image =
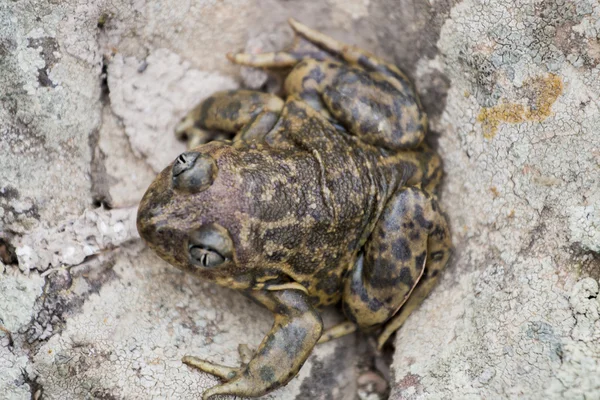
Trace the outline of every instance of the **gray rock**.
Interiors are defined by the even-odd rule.
[[[48,398],[196,398],[218,380],[182,365],[181,355],[192,354],[235,366],[238,342],[256,346],[269,327],[273,317],[238,294],[186,276],[159,260],[141,244],[133,224],[137,203],[152,178],[185,147],[172,136],[173,127],[188,109],[213,91],[245,85],[273,87],[264,75],[230,65],[223,55],[229,51],[278,47],[290,36],[284,22],[290,15],[345,42],[358,44],[399,64],[414,80],[430,117],[431,139],[444,158],[446,175],[441,198],[451,222],[456,253],[439,286],[396,335],[391,398],[600,398],[600,326],[598,286],[600,275],[600,157],[599,62],[600,8],[591,0],[563,2],[541,0],[491,2],[475,0],[398,2],[389,0],[316,1],[248,0],[233,2],[154,0],[123,2],[66,0],[36,3],[2,2],[0,10],[0,288],[0,392],[9,399]],[[318,347],[296,379],[267,398],[302,399],[346,399],[355,396],[359,357],[354,336]]]

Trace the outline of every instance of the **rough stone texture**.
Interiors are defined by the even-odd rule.
[[[501,1],[457,0],[399,2],[391,0],[276,1],[146,0],[124,2],[67,0],[40,2],[0,1],[0,393],[8,399],[51,398],[199,398],[202,390],[218,381],[181,365],[181,355],[188,353],[235,365],[237,342],[258,343],[270,325],[271,316],[236,293],[187,277],[155,258],[140,242],[133,224],[137,202],[154,175],[185,147],[172,136],[173,125],[198,101],[214,91],[239,86],[277,88],[264,74],[229,65],[223,54],[232,50],[261,51],[278,48],[292,36],[284,21],[289,15],[342,40],[360,45],[397,63],[414,79],[431,119],[431,140],[444,157],[446,176],[441,199],[452,224],[456,254],[440,285],[397,335],[391,398],[600,398],[600,161],[600,45],[600,6],[593,0],[556,1],[552,0]],[[355,391],[355,337],[320,346],[295,380],[269,398],[350,399]]]
[[[391,399],[450,398],[541,398],[600,399],[600,330],[598,284],[600,273],[600,70],[599,65],[600,5],[595,1],[524,1],[518,2],[465,0],[455,5],[443,22],[437,43],[438,52],[418,61],[414,74],[422,77],[436,71],[450,82],[445,108],[439,119],[433,119],[432,130],[439,132],[438,145],[447,169],[442,199],[451,221],[456,252],[453,263],[435,292],[397,335],[394,366],[395,384]]]

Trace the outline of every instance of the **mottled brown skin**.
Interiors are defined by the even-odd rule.
[[[275,324],[254,355],[240,347],[243,363],[240,368],[226,367],[186,355],[185,363],[223,378],[227,382],[204,392],[204,400],[216,394],[260,396],[287,383],[298,371],[316,343],[346,334],[356,329],[383,329],[378,341],[381,346],[431,290],[450,255],[451,245],[448,227],[433,194],[442,173],[440,158],[423,142],[427,119],[408,80],[398,69],[357,48],[341,44],[292,20],[295,33],[316,45],[318,50],[254,55],[239,54],[230,57],[235,63],[263,67],[293,67],[285,82],[286,102],[273,95],[245,90],[214,93],[190,112],[176,131],[192,143],[206,142],[225,132],[236,135],[233,141],[211,141],[183,154],[156,178],[140,203],[137,224],[141,236],[157,254],[176,267],[223,286],[238,289],[275,314]],[[341,301],[349,321],[324,333],[318,308]]]

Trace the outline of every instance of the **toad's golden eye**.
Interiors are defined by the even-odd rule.
[[[188,244],[188,254],[190,263],[197,267],[211,268],[233,259],[233,242],[227,230],[218,224],[207,224],[190,234]]]
[[[217,167],[213,159],[208,155],[197,152],[185,152],[178,157],[172,167],[172,183],[174,189],[194,193],[199,192],[207,189],[213,182],[217,174]]]

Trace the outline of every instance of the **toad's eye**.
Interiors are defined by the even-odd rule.
[[[218,224],[208,224],[203,226],[189,235],[188,250],[190,262],[197,267],[210,268],[215,267],[233,259],[233,243],[227,230]]]
[[[209,268],[217,266],[223,263],[225,259],[222,255],[215,251],[211,249],[204,248],[200,246],[191,246],[189,250],[190,258],[194,264],[202,267]]]
[[[212,184],[217,174],[217,167],[213,159],[208,155],[195,152],[185,152],[180,155],[173,164],[172,171],[172,179],[173,187],[178,190],[195,193],[205,190]]]

